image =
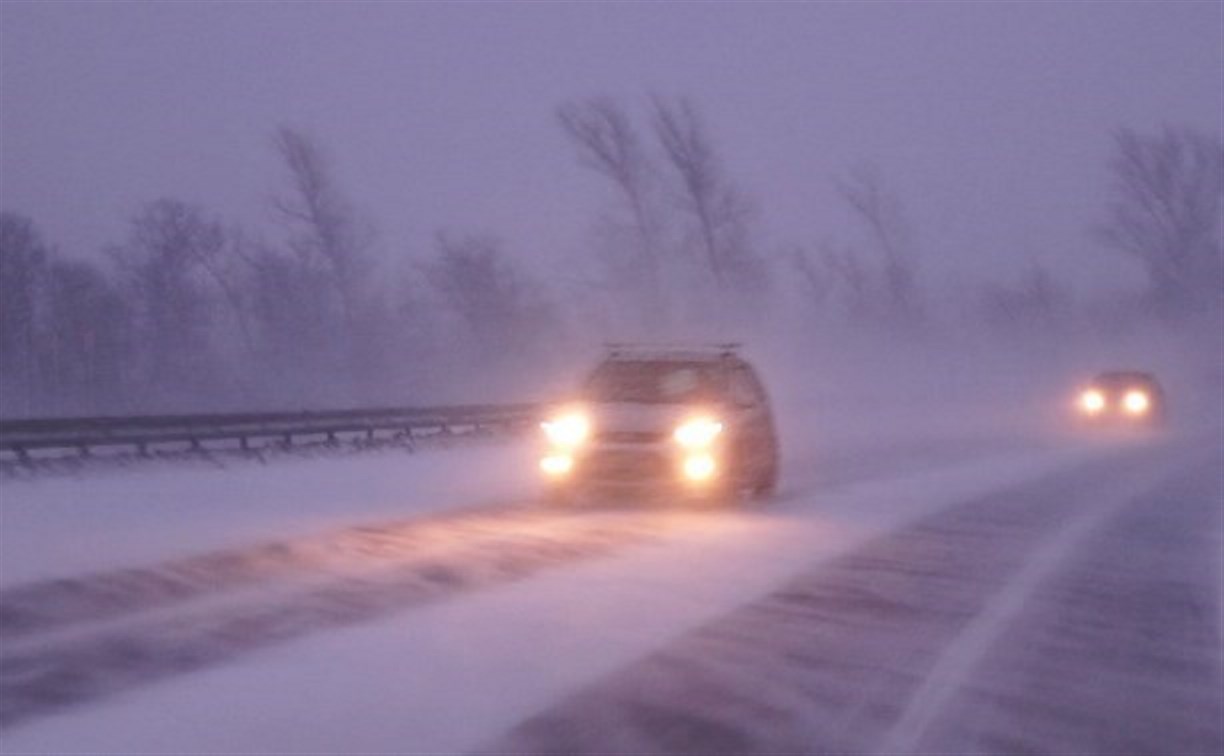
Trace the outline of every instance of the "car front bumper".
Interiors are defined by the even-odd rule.
[[[560,487],[634,491],[650,489],[702,492],[714,488],[726,478],[723,460],[716,450],[686,451],[677,449],[674,444],[596,444],[577,452],[568,453],[569,463],[564,470],[546,471],[545,476],[552,485]],[[552,451],[543,458],[554,457],[559,453]]]

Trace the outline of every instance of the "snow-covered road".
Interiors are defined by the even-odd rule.
[[[961,503],[889,533],[829,564],[807,570],[781,588],[674,641],[484,744],[489,753],[717,753],[1219,753],[1224,745],[1224,689],[1220,629],[1221,477],[1218,452],[1182,457],[1166,450],[1154,459],[1131,453],[1061,471]]]
[[[570,512],[528,506],[530,485],[512,469],[522,450],[455,450],[426,476],[436,490],[468,490],[469,508],[451,493],[419,516],[388,521],[394,495],[371,507],[329,509],[299,486],[295,490],[318,530],[304,532],[291,510],[254,517],[232,506],[184,542],[75,558],[72,578],[35,557],[73,490],[91,486],[118,502],[142,494],[132,479],[5,484],[30,500],[3,511],[7,540],[16,521],[34,535],[0,593],[0,751],[17,752],[566,752],[1218,752],[1222,751],[1221,452],[1215,437],[1094,444],[978,441],[846,451],[841,463],[792,460],[782,496],[766,508],[731,511],[624,509]],[[312,481],[338,475],[347,464],[384,495],[402,470],[366,460],[322,460],[302,469]],[[503,506],[476,495],[465,466],[480,461],[507,496]],[[168,474],[151,487],[171,497],[181,477]],[[102,545],[121,544],[123,529],[99,527]],[[156,509],[139,500],[132,506],[156,520]]]

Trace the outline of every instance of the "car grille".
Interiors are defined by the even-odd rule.
[[[596,442],[619,444],[655,444],[666,440],[668,434],[660,432],[632,431],[601,431],[596,436]]]
[[[591,479],[608,480],[623,480],[628,481],[663,478],[671,475],[671,462],[667,457],[655,452],[628,450],[602,450],[594,453],[585,460],[583,468],[586,475]]]

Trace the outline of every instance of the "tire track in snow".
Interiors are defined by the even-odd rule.
[[[220,550],[153,565],[29,583],[0,591],[0,642],[9,645],[24,638],[44,635],[76,624],[97,622],[172,606],[252,586],[323,572],[375,566],[392,561],[445,539],[466,536],[479,537],[529,510],[506,508],[499,510],[476,510],[415,518],[407,521],[361,526],[290,541],[276,541]]]
[[[269,590],[245,592],[231,603],[211,601],[199,609],[181,593],[156,594],[166,611],[132,615],[127,622],[88,623],[57,635],[22,638],[21,643],[6,642],[0,660],[0,728],[170,676],[228,662],[262,648],[314,633],[374,619],[398,611],[450,598],[464,592],[522,579],[544,570],[611,553],[689,527],[700,513],[665,510],[646,512],[565,512],[536,509],[462,516],[362,534],[373,538],[380,548],[334,558],[291,562],[298,579]],[[196,593],[212,596],[227,585]],[[80,624],[80,614],[64,613]],[[86,615],[111,620],[112,614]],[[137,603],[143,610],[157,601]]]

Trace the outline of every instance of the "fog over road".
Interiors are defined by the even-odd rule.
[[[639,507],[556,510],[523,503],[433,514],[175,558],[149,566],[6,586],[0,593],[0,747],[5,753],[85,751],[651,752],[973,752],[1216,753],[1224,749],[1224,670],[1221,597],[1221,449],[1215,436],[1086,444],[1029,441],[854,453],[840,476],[815,460],[794,460],[781,496],[767,506],[726,511]]]

